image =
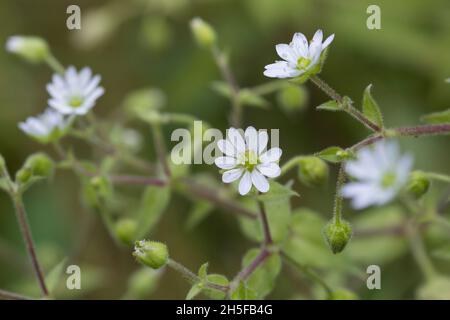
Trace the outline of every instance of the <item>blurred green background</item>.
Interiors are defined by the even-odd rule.
[[[167,96],[167,110],[192,114],[224,131],[228,126],[229,101],[211,90],[211,82],[221,78],[209,52],[198,47],[190,34],[189,20],[198,15],[216,27],[220,47],[229,53],[231,66],[241,87],[252,87],[269,81],[263,74],[264,66],[277,59],[274,44],[289,42],[294,32],[302,32],[310,38],[319,27],[325,35],[336,34],[324,69],[321,76],[339,92],[348,95],[359,104],[365,87],[372,82],[374,95],[383,110],[387,126],[417,125],[422,114],[447,109],[450,105],[450,85],[443,81],[450,76],[450,2],[446,0],[371,1],[255,0],[144,0],[124,1],[2,0],[0,4],[0,39],[3,44],[9,36],[17,34],[41,36],[48,41],[55,56],[65,65],[88,66],[101,75],[106,94],[98,101],[95,111],[98,117],[115,117],[126,94],[132,90],[147,87],[159,87]],[[129,248],[117,246],[109,237],[99,220],[81,205],[80,186],[75,176],[67,172],[58,172],[51,183],[45,183],[27,193],[25,200],[39,255],[46,271],[82,246],[76,260],[82,269],[82,291],[64,292],[61,297],[101,298],[123,298],[131,274],[139,268]],[[169,208],[151,238],[167,243],[174,258],[195,270],[205,261],[210,261],[210,271],[232,276],[239,270],[241,256],[254,245],[244,237],[234,216],[217,210],[191,231],[185,227],[191,202],[174,195]],[[366,136],[367,130],[344,114],[316,112],[313,107],[329,99],[314,86],[306,84],[308,96],[304,105],[295,112],[284,112],[274,94],[267,96],[270,106],[267,110],[246,107],[244,124],[261,128],[280,128],[280,144],[283,151],[282,163],[294,155],[312,153],[331,145],[350,146]],[[44,110],[47,98],[45,87],[52,73],[45,65],[31,65],[1,49],[0,54],[0,153],[6,158],[10,172],[15,172],[30,153],[43,149],[17,129],[17,123]],[[405,241],[390,237],[373,249],[362,248],[366,256],[346,255],[363,274],[368,264],[380,264],[383,272],[382,290],[368,291],[365,281],[351,276],[334,279],[347,271],[332,270],[331,266],[321,266],[329,279],[355,291],[363,298],[412,299],[423,279],[412,259]],[[6,194],[0,194],[0,288],[32,294],[38,290],[26,256],[11,203]],[[402,147],[415,155],[415,168],[450,174],[449,137],[402,139]],[[324,218],[323,223],[331,217],[335,175],[333,170],[329,184],[325,189],[308,189],[296,181],[295,188],[302,197],[293,201],[295,206],[312,208]],[[270,298],[281,299],[316,297],[310,281],[287,266]],[[140,297],[153,299],[184,298],[190,286],[172,270],[165,270],[156,289]],[[66,7],[78,3],[82,12],[82,30],[69,31],[66,27]],[[368,4],[378,4],[381,9],[381,30],[367,30]],[[332,255],[321,241],[319,228],[318,243],[311,249],[319,262],[341,259]],[[153,158],[150,131],[141,125],[146,144],[141,156]],[[429,237],[427,244],[431,250],[443,237]],[[205,165],[195,171],[209,171],[220,179],[216,169]],[[351,221],[367,213],[353,213],[349,208],[346,213]],[[450,264],[436,258],[439,269],[448,271]],[[282,181],[297,177],[294,172]],[[348,246],[358,246],[358,238]],[[90,155],[87,148],[83,154]]]

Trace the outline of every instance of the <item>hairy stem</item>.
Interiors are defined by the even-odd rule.
[[[17,218],[24,241],[26,245],[26,248],[38,281],[41,290],[44,296],[48,296],[49,293],[45,283],[45,279],[43,274],[42,269],[38,261],[34,243],[31,232],[26,213],[22,198],[20,194],[11,195],[14,205]]]
[[[257,256],[248,266],[241,270],[233,280],[233,286],[237,286],[241,281],[245,281],[266,259],[271,255],[271,252],[265,248],[263,248]]]
[[[260,209],[260,218],[263,229],[264,241],[264,246],[267,246],[272,244],[273,242],[267,217],[267,215],[265,211],[264,204],[260,201],[258,201]]]
[[[303,156],[296,156],[287,161],[281,168],[281,171],[280,176],[284,175],[286,173],[293,168],[298,165],[299,161],[305,157]]]
[[[343,198],[341,192],[342,187],[345,181],[345,178],[344,165],[342,162],[339,169],[338,176],[336,186],[336,190],[334,207],[333,214],[334,219],[337,224],[341,221],[342,212]]]

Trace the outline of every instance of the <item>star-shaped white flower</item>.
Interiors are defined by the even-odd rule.
[[[44,113],[36,117],[30,117],[26,119],[26,121],[18,123],[19,128],[28,135],[39,141],[43,143],[47,143],[57,139],[64,135],[67,130],[69,126],[71,121],[69,117],[66,117],[60,113],[50,108],[48,108]]]
[[[387,203],[393,199],[406,184],[413,164],[413,158],[409,155],[401,155],[397,142],[391,142],[381,141],[376,143],[373,147],[367,147],[359,151],[357,155],[357,160],[349,161],[345,167],[346,173],[357,180],[344,185],[342,189],[342,196],[348,198],[352,198],[352,206],[356,209],[361,209],[373,205],[382,205]]]
[[[92,76],[92,72],[90,68],[86,67],[77,73],[76,69],[71,65],[66,71],[64,75],[54,74],[53,76],[52,83],[47,84],[47,90],[52,97],[48,101],[49,106],[64,114],[85,115],[90,109],[94,107],[97,99],[104,94],[104,89],[99,86],[101,78],[99,75]]]
[[[318,65],[323,51],[330,45],[334,38],[334,34],[330,36],[323,42],[323,32],[319,29],[315,34],[309,45],[307,39],[303,33],[295,33],[290,44],[280,44],[276,45],[276,50],[278,54],[283,60],[265,66],[264,76],[275,78],[292,78],[297,77],[311,70]]]
[[[281,171],[278,162],[283,151],[279,148],[275,147],[265,151],[268,143],[268,135],[266,131],[262,131],[258,132],[254,127],[248,127],[245,131],[244,138],[237,129],[233,128],[228,129],[227,139],[218,141],[218,147],[224,155],[215,159],[215,164],[220,168],[226,170],[222,176],[223,183],[230,183],[240,178],[238,190],[241,195],[246,195],[251,189],[253,184],[259,192],[266,193],[269,189],[269,183],[266,177],[270,178],[274,178],[280,175]]]

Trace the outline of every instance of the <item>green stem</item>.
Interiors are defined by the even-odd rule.
[[[450,183],[450,176],[442,174],[431,172],[424,172],[425,175],[430,179],[447,183]]]
[[[47,57],[46,62],[51,69],[57,73],[62,74],[66,73],[65,72],[65,69],[63,65],[52,55],[51,54]]]
[[[45,278],[38,260],[33,239],[32,236],[25,209],[21,195],[16,193],[17,194],[11,194],[17,218],[24,241],[26,245],[26,248],[38,281],[39,285],[44,296],[48,296],[49,292],[45,283]]]
[[[169,165],[167,159],[167,152],[162,133],[161,128],[158,124],[154,124],[151,126],[155,145],[156,152],[159,159],[159,161],[163,168],[166,178],[170,178],[171,177],[171,173]]]
[[[32,298],[15,293],[3,290],[0,289],[0,300],[33,300],[33,298]]]
[[[314,281],[324,288],[324,289],[328,294],[328,295],[332,294],[333,291],[329,285],[317,274],[308,267],[303,265],[299,263],[284,252],[281,252],[281,256],[292,265],[298,269],[307,276],[313,281]]]
[[[292,158],[285,163],[281,168],[281,172],[280,176],[284,175],[286,173],[293,168],[298,165],[300,160],[301,160],[306,156],[297,156],[293,158]]]
[[[430,259],[427,254],[425,249],[420,235],[417,229],[417,226],[411,222],[408,226],[407,233],[409,240],[412,253],[414,258],[416,262],[423,274],[428,280],[434,277],[437,273]]]
[[[338,176],[336,186],[335,202],[334,205],[333,216],[336,223],[338,224],[340,223],[342,214],[343,198],[341,194],[341,190],[343,185],[345,181],[345,176],[344,165],[342,162],[339,169]]]

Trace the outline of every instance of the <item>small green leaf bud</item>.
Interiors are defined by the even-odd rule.
[[[54,169],[54,162],[46,154],[42,153],[37,153],[28,157],[23,166],[16,174],[16,181],[21,184],[25,184],[29,182],[33,178],[39,178],[37,179],[46,178],[52,176]]]
[[[152,241],[141,240],[135,243],[135,249],[133,254],[139,262],[153,269],[158,269],[162,267],[167,264],[169,257],[167,246],[163,243]]]
[[[430,185],[430,181],[428,177],[423,172],[419,171],[413,171],[410,175],[408,183],[406,188],[407,192],[415,198],[417,199],[424,195],[429,189]]]
[[[325,161],[317,157],[310,156],[312,157],[305,157],[299,160],[299,165],[298,174],[300,181],[309,186],[320,186],[325,184],[328,178],[329,172],[329,168]]]
[[[352,229],[350,225],[347,221],[343,220],[337,221],[333,219],[324,227],[323,232],[326,241],[333,253],[336,254],[342,252],[345,247],[349,241],[352,235]]]
[[[216,40],[216,35],[215,31],[210,24],[206,23],[203,19],[197,17],[192,19],[190,23],[191,30],[198,44],[203,47],[207,48],[211,48],[215,44]]]
[[[124,244],[128,245],[132,244],[135,239],[135,236],[137,228],[137,224],[135,220],[128,218],[125,218],[118,220],[115,225],[115,229],[116,235]]]
[[[300,111],[304,109],[308,100],[308,92],[303,86],[293,85],[287,85],[278,91],[277,98],[278,102],[284,111],[287,112]]]
[[[50,56],[50,51],[46,42],[46,41],[41,38],[32,36],[13,36],[9,37],[6,43],[6,50],[19,56],[30,62],[34,63],[38,63],[43,62]]]
[[[344,289],[340,289],[331,293],[328,298],[330,300],[357,300],[358,298],[358,297],[354,292]]]

